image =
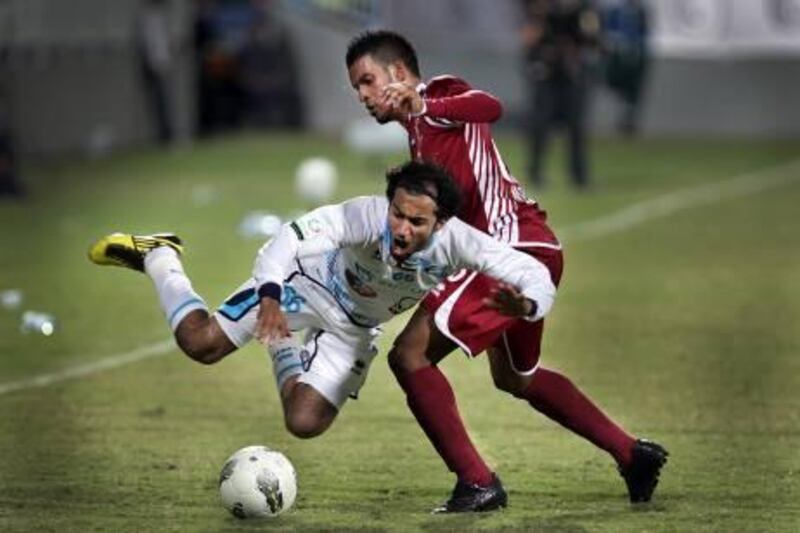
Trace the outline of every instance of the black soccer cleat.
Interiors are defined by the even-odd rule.
[[[507,506],[507,495],[498,476],[493,473],[491,485],[485,487],[457,481],[449,500],[432,510],[432,514],[451,513],[480,512],[493,511]]]
[[[626,468],[620,468],[619,470],[626,483],[631,503],[649,502],[659,481],[660,470],[667,463],[668,452],[660,445],[644,439],[638,439],[633,448],[631,464]]]

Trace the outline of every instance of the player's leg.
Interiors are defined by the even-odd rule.
[[[350,335],[313,328],[307,335],[307,342],[302,346],[293,338],[285,339],[270,346],[273,368],[283,404],[285,425],[289,432],[299,438],[311,438],[320,435],[330,427],[339,412],[349,398],[357,398],[358,392],[366,379],[371,361],[378,354],[371,335]]]
[[[281,300],[281,309],[285,314],[290,331],[310,330],[305,343],[301,343],[295,335],[271,342],[267,347],[283,409],[287,431],[300,438],[311,438],[323,433],[332,423],[341,407],[350,395],[357,393],[365,377],[369,364],[377,351],[373,344],[371,335],[356,336],[334,335],[323,331],[320,327],[327,319],[347,322],[347,317],[337,316],[341,312],[335,303],[325,301],[325,293],[315,293],[298,278],[289,276],[295,280],[284,284]],[[260,301],[254,279],[249,279],[225,300],[213,317],[219,327],[234,346],[241,347],[252,339],[255,332]]]
[[[195,361],[205,364],[214,364],[237,349],[221,328],[216,317],[210,316],[207,310],[197,309],[186,315],[178,324],[174,334],[177,344],[186,355]]]
[[[459,414],[454,394],[448,381],[436,364],[455,348],[456,344],[441,333],[434,323],[434,317],[421,304],[396,340],[388,356],[390,366],[396,378],[406,394],[407,404],[425,433],[450,470],[456,474],[458,479],[450,500],[433,511],[446,512],[487,511],[506,506],[507,497],[499,480],[488,467],[472,443]]]
[[[523,320],[514,320],[506,323],[502,332],[487,350],[493,380],[497,388],[519,398],[527,400],[533,407],[568,428],[582,435],[610,453],[622,464],[628,462],[634,439],[617,426],[584,396],[570,380],[558,372],[543,368],[538,364],[545,321],[530,322]],[[548,267],[553,283],[559,285],[563,269],[563,258],[560,250],[541,247],[524,250]],[[492,322],[490,314],[483,314],[483,321]]]
[[[499,389],[527,401],[533,408],[610,453],[621,466],[629,463],[635,439],[610,419],[564,375],[556,371],[538,366],[539,349],[544,321],[533,323],[519,321],[506,331],[502,338],[494,347],[487,351],[494,382]]]
[[[214,363],[237,348],[222,331],[216,321],[209,314],[206,305],[194,290],[180,260],[183,249],[181,241],[175,234],[134,235],[115,233],[98,240],[89,250],[89,257],[95,264],[125,267],[145,273],[153,281],[161,307],[180,347],[190,358],[205,364]]]
[[[299,382],[298,376],[292,376],[285,384],[281,391],[281,398],[284,411],[285,426],[290,433],[296,437],[303,439],[313,438],[325,432],[332,424],[338,413],[338,409],[311,385]]]
[[[544,368],[538,364],[544,320],[533,323],[519,321],[506,331],[498,343],[487,351],[494,382],[498,388],[528,402],[534,409],[606,451],[615,459],[628,486],[631,502],[648,501],[658,481],[659,470],[666,460],[666,451],[658,445],[641,440],[637,440],[611,419],[580,390],[569,378],[554,370]]]
[[[309,345],[315,354],[318,348],[312,334],[311,341],[303,347],[294,336],[270,343],[267,350],[272,361],[273,371],[283,408],[285,428],[295,437],[306,439],[318,436],[329,428],[338,413],[337,407],[330,402],[317,390],[312,386],[299,380],[311,358],[307,346]]]

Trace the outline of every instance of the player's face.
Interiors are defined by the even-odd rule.
[[[424,248],[428,243],[433,233],[441,227],[441,223],[436,217],[437,206],[434,200],[429,196],[422,194],[412,194],[403,188],[397,188],[390,204],[388,216],[389,225],[392,235],[391,254],[398,261],[403,261],[412,254]]]
[[[398,119],[397,112],[393,108],[382,103],[383,90],[386,85],[394,81],[391,70],[391,66],[384,65],[377,61],[370,55],[365,55],[354,62],[348,70],[351,85],[358,95],[359,100],[376,121],[382,124]]]

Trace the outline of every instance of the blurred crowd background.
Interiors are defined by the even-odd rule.
[[[338,134],[365,115],[348,86],[343,56],[349,38],[366,28],[389,27],[407,35],[419,49],[424,77],[454,72],[502,98],[506,112],[499,127],[523,130],[530,119],[530,43],[525,41],[526,12],[534,2],[509,0],[169,0],[0,0],[0,153],[0,172],[9,172],[15,157],[72,154],[102,155],[121,148],[153,143],[187,143],[196,138],[248,128],[300,129]],[[593,134],[787,137],[800,135],[800,0],[557,0],[538,3],[592,8],[598,21],[596,40],[584,56],[591,96],[583,112]]]

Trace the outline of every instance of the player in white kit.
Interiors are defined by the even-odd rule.
[[[97,264],[123,266],[146,272],[153,280],[162,306],[179,346],[191,359],[208,364],[215,363],[255,337],[269,346],[288,431],[304,439],[321,434],[329,427],[348,397],[355,397],[365,380],[372,360],[378,352],[375,343],[382,323],[412,307],[432,288],[463,268],[483,272],[503,282],[486,301],[504,314],[536,322],[551,309],[556,290],[546,267],[534,257],[517,251],[453,217],[459,206],[459,192],[451,178],[437,166],[411,161],[387,174],[387,197],[365,196],[315,210],[284,226],[279,234],[261,248],[255,261],[253,277],[237,289],[212,316],[192,287],[179,259],[183,245],[174,234],[139,236],[117,233],[102,238],[90,248],[90,259]],[[290,334],[305,330],[303,342]]]

